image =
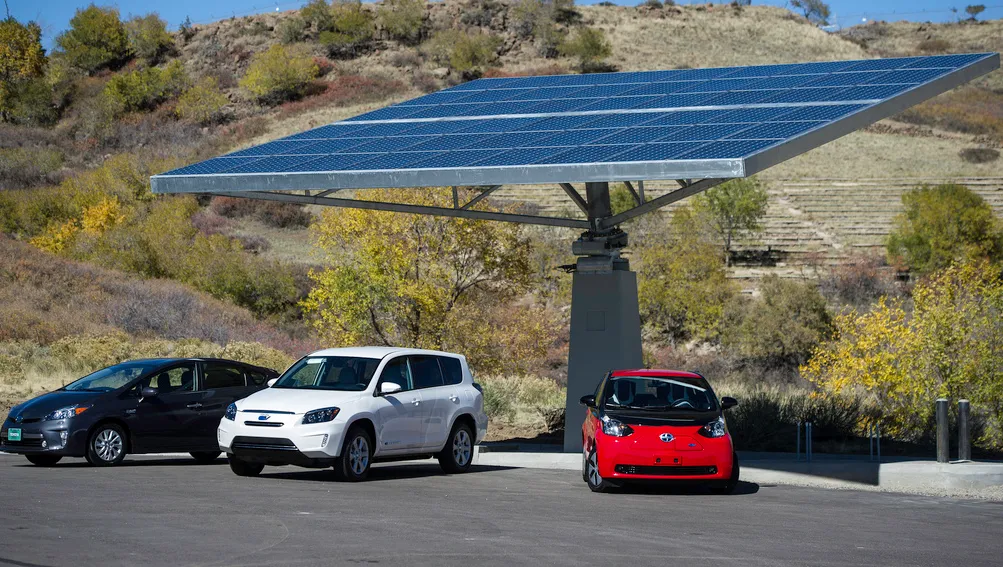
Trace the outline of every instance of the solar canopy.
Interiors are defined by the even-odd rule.
[[[481,79],[152,177],[153,190],[158,193],[323,190],[355,188],[457,186],[663,179],[731,178],[748,176],[902,110],[999,67],[998,53],[972,54],[758,66],[596,74]]]

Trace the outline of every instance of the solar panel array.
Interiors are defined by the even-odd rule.
[[[526,168],[514,182],[534,182],[528,171],[556,166],[742,159],[838,121],[975,64],[998,68],[997,54],[969,54],[888,59],[625,73],[482,79],[169,172],[157,178],[201,176],[237,176],[247,183],[253,176],[324,173],[332,188],[395,185],[394,178],[358,176],[339,178],[339,174],[450,170],[461,185],[467,170],[471,181],[505,182],[504,169]],[[422,176],[402,177],[400,184],[421,185]],[[442,178],[428,177],[429,185],[440,184]],[[573,178],[573,169],[566,181],[591,180]],[[195,190],[190,183],[180,190]]]

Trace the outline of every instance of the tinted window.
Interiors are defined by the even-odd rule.
[[[439,367],[439,363],[436,356],[411,356],[410,359],[411,372],[415,388],[427,388],[441,386],[443,385],[443,377]]]
[[[408,366],[406,357],[401,357],[392,360],[386,364],[381,375],[381,382],[391,382],[399,384],[404,391],[412,389],[411,375]]]
[[[179,392],[192,392],[195,390],[194,377],[194,363],[189,363],[160,371],[148,377],[141,381],[136,390],[137,392],[144,387],[149,387],[156,388],[159,394],[163,394]]]
[[[273,387],[278,388],[295,388],[349,391],[362,391],[366,389],[379,363],[378,359],[334,356],[309,356],[297,362],[282,375]]]
[[[165,363],[161,361],[138,361],[124,363],[112,366],[99,370],[80,379],[64,387],[65,390],[74,391],[109,391],[123,387],[133,380]]]
[[[446,384],[449,385],[454,385],[462,383],[462,369],[459,359],[448,357],[439,357],[439,360]]]
[[[207,362],[205,365],[205,371],[204,390],[234,387],[243,387],[245,383],[242,369],[233,365],[216,362]]]
[[[244,374],[246,375],[250,384],[259,385],[264,385],[269,378],[267,375],[259,371],[251,369],[247,369]]]
[[[690,411],[711,411],[716,409],[716,399],[704,380],[685,380],[657,377],[615,377],[608,380],[604,392],[606,408],[640,409],[669,411],[673,410]]]

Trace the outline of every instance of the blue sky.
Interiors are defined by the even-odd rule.
[[[269,11],[294,9],[306,3],[302,0],[173,0],[166,2],[151,2],[147,0],[130,0],[104,1],[98,0],[96,4],[117,7],[124,17],[157,11],[173,30],[188,16],[195,23],[205,23],[235,15],[239,16]],[[971,0],[830,0],[829,4],[834,14],[833,23],[846,27],[870,20],[952,21],[956,16],[949,10],[953,6],[961,10],[969,3],[977,3]],[[35,20],[42,25],[45,45],[51,49],[53,38],[67,26],[76,9],[84,7],[90,2],[83,0],[7,0],[11,15],[22,21]],[[1003,18],[1003,0],[981,0],[987,9],[980,18],[987,19]],[[786,0],[753,0],[753,4],[787,5]],[[613,0],[620,4],[635,5],[641,1]],[[594,0],[577,0],[581,4],[591,4]],[[678,0],[680,4],[703,3]]]

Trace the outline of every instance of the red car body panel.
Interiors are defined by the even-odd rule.
[[[734,451],[731,436],[727,431],[723,437],[709,438],[698,433],[704,425],[681,424],[653,425],[637,424],[624,420],[634,432],[624,438],[604,434],[598,408],[589,408],[583,426],[583,449],[587,454],[595,445],[600,475],[608,480],[629,480],[712,481],[729,479],[734,465]],[[704,378],[694,373],[666,370],[641,370],[616,370],[609,377],[627,376],[701,380]],[[668,433],[672,438],[667,442],[660,437]]]

